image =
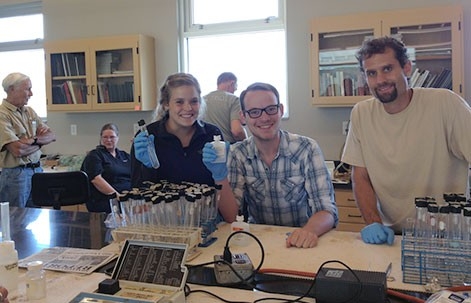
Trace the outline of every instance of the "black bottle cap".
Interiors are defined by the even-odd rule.
[[[112,295],[116,293],[120,290],[119,281],[120,280],[110,279],[105,279],[99,283],[98,292],[99,293]]]

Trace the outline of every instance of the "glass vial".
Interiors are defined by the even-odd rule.
[[[43,269],[43,261],[32,261],[27,264],[27,268],[28,270],[26,274],[26,295],[29,300],[36,300],[41,299],[46,297],[46,275]]]
[[[465,241],[471,241],[471,207],[467,207],[463,208],[463,231],[462,229],[463,239]]]
[[[466,241],[471,241],[471,207],[464,207],[463,210],[463,215],[462,220],[463,226],[462,230],[463,240]],[[465,274],[463,283],[466,287],[471,285],[471,262],[465,262],[464,265],[465,265],[465,269],[464,270]]]
[[[147,128],[143,119],[142,119],[138,121],[138,122],[141,132],[144,132],[147,137],[148,141],[147,148],[152,167],[156,169],[160,167],[160,163],[157,157],[154,143],[150,140],[149,135]]]
[[[225,163],[226,161],[226,145],[224,141],[221,141],[221,136],[219,135],[214,135],[212,144],[216,152],[217,158],[212,162],[215,163]]]
[[[447,205],[441,205],[439,209],[439,219],[438,223],[439,231],[439,238],[443,239],[447,239],[449,235],[450,223],[450,214],[449,216],[450,211],[450,207]]]
[[[19,276],[18,267],[18,254],[15,248],[15,242],[10,240],[6,241],[0,242],[0,284],[6,288],[10,291],[18,289],[18,274]]]
[[[231,224],[231,232],[233,233],[237,231],[241,231],[250,232],[250,227],[248,223],[244,221],[244,217],[243,215],[239,215],[236,217],[236,221]],[[244,246],[248,245],[249,241],[249,236],[241,233],[234,235],[232,239],[232,243],[239,246]]]
[[[109,213],[105,222],[107,228],[117,228],[124,225],[121,223],[123,222],[121,213],[120,204],[117,193],[115,192],[108,195],[108,197],[111,211],[110,215]]]
[[[450,207],[450,227],[449,238],[452,240],[461,240],[462,238],[462,212],[461,207],[457,205],[454,205]]]
[[[420,237],[425,237],[427,234],[428,225],[427,224],[427,207],[429,203],[429,201],[427,197],[418,197],[416,198],[415,199],[415,210],[416,216],[415,221],[415,236]]]
[[[427,219],[428,229],[427,236],[432,239],[436,239],[439,237],[438,216],[439,210],[439,206],[436,204],[428,204],[427,209],[428,210],[427,215]]]

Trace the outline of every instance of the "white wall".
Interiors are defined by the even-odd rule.
[[[290,104],[290,118],[283,121],[282,127],[290,131],[310,136],[319,142],[327,159],[338,159],[340,150],[345,138],[341,131],[341,122],[349,119],[350,108],[316,108],[311,105],[310,92],[309,42],[310,36],[310,20],[317,16],[340,15],[361,12],[369,12],[418,7],[424,6],[424,0],[393,1],[387,0],[286,0],[287,23],[288,89],[288,96]],[[53,40],[124,34],[141,33],[156,37],[157,88],[168,75],[178,71],[178,25],[176,0],[43,0],[45,21],[45,39]],[[98,142],[98,132],[103,124],[109,122],[117,123],[121,132],[120,147],[129,151],[133,123],[142,118],[150,121],[151,113],[78,113],[74,114],[58,113],[50,113],[48,117],[49,123],[58,134],[58,141],[47,147],[46,152],[53,152],[65,154],[82,153],[93,148]],[[427,6],[462,4],[464,11],[465,55],[471,52],[471,0],[427,0]],[[465,68],[465,84],[467,88],[466,99],[471,101],[471,70]],[[78,136],[70,136],[70,124],[78,124]],[[464,67],[470,66],[470,58],[466,57]]]

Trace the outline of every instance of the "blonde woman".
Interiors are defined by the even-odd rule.
[[[156,113],[156,121],[147,125],[149,137],[154,143],[156,152],[161,166],[156,169],[152,168],[147,148],[147,135],[142,131],[135,137],[131,153],[132,163],[132,187],[138,187],[145,181],[157,182],[161,180],[165,180],[175,183],[185,181],[211,185],[218,184],[222,185],[221,201],[225,201],[224,197],[231,192],[227,179],[227,168],[224,164],[218,167],[218,171],[207,169],[202,160],[202,150],[205,143],[213,141],[214,135],[221,135],[221,131],[214,125],[203,122],[199,118],[203,111],[204,105],[201,96],[201,90],[197,79],[190,74],[184,73],[178,73],[169,76],[160,90],[160,98]],[[225,221],[234,222],[238,207],[233,198],[230,202],[220,204],[219,209]]]

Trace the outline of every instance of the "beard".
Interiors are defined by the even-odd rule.
[[[375,88],[374,93],[376,98],[382,103],[388,103],[392,102],[397,99],[398,94],[396,86],[394,84],[394,90],[390,93],[382,94],[378,92],[378,88]]]

